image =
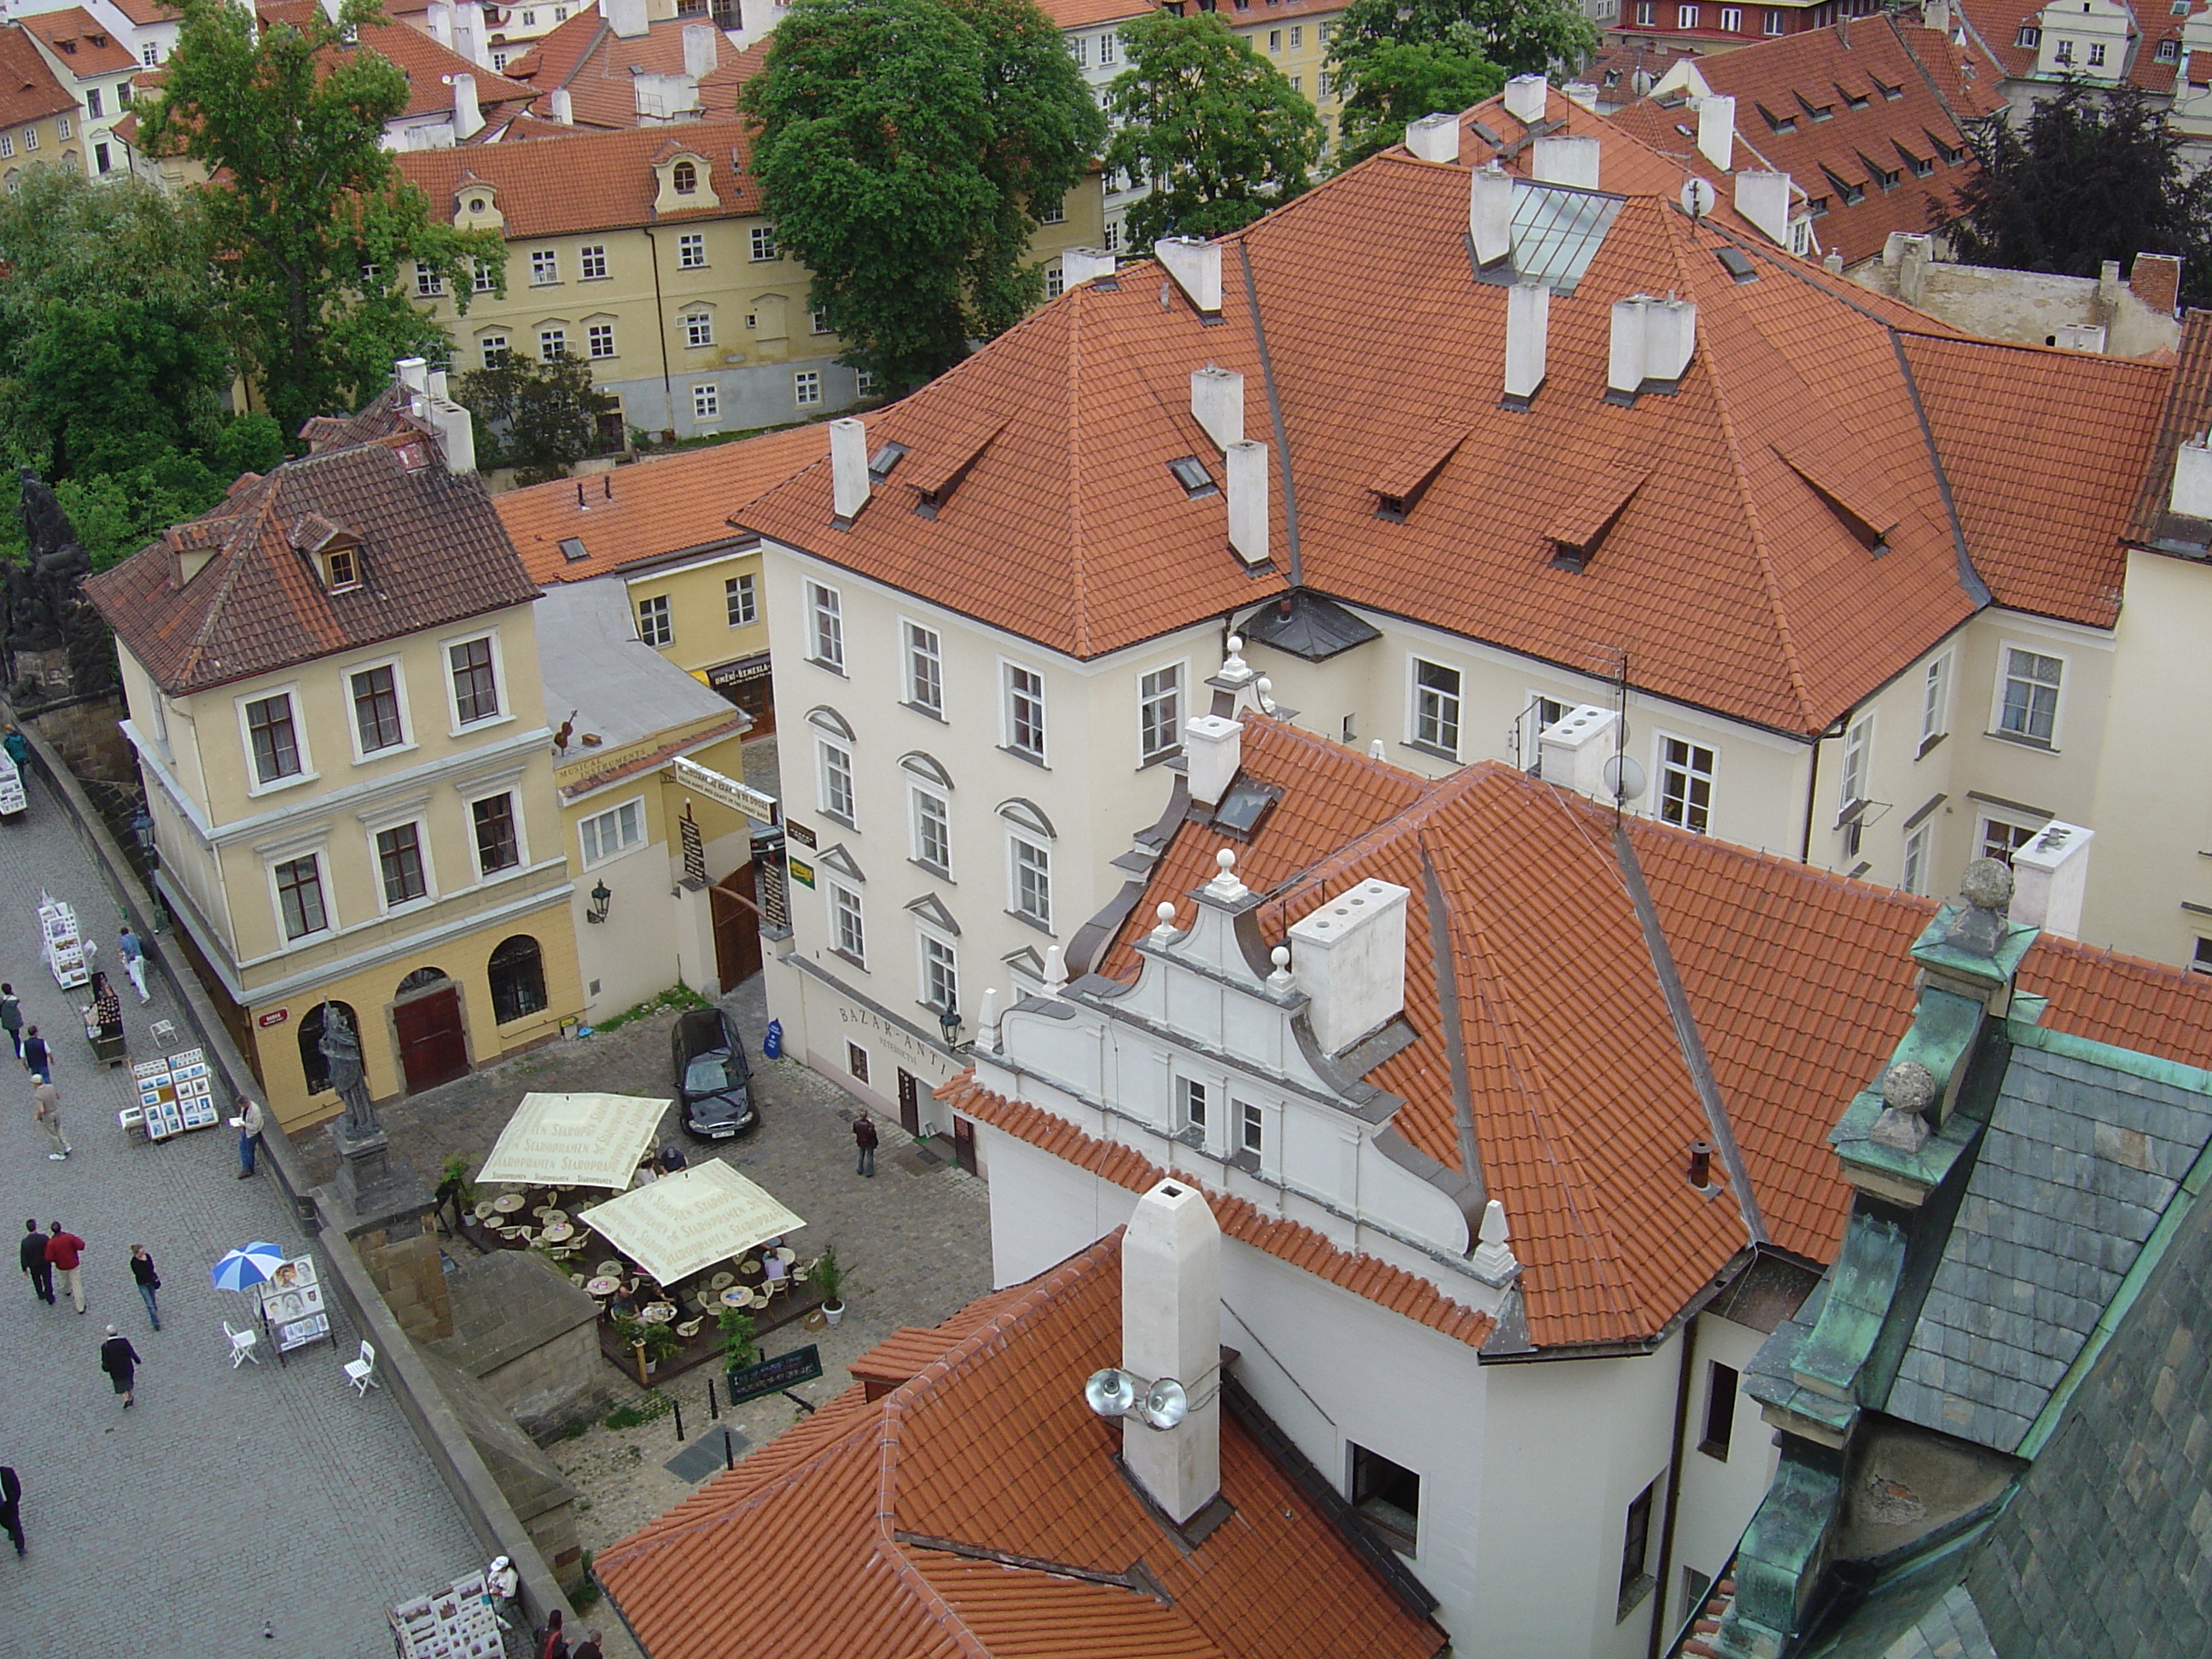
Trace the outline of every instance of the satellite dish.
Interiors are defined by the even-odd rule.
[[[1091,1410],[1102,1418],[1117,1418],[1127,1414],[1137,1404],[1136,1378],[1125,1370],[1109,1367],[1093,1373],[1085,1385],[1085,1399]]]
[[[1185,1389],[1179,1381],[1170,1377],[1156,1381],[1147,1393],[1139,1411],[1142,1419],[1152,1428],[1160,1431],[1172,1430],[1188,1415],[1188,1402]]]
[[[1711,181],[1701,177],[1692,177],[1686,181],[1680,192],[1680,199],[1682,210],[1693,219],[1702,218],[1711,213],[1717,203],[1717,194],[1716,188]]]
[[[1628,802],[1640,798],[1646,786],[1645,774],[1639,763],[1626,755],[1616,755],[1605,759],[1601,775],[1606,789],[1617,801]]]

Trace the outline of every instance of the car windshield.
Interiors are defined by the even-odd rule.
[[[734,1081],[726,1050],[717,1050],[696,1056],[689,1062],[685,1071],[684,1087],[687,1092],[697,1094],[720,1091]]]

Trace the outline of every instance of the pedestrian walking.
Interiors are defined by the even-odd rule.
[[[571,1650],[568,1659],[603,1659],[602,1632],[595,1628],[587,1632],[586,1640]]]
[[[106,1327],[106,1337],[100,1350],[100,1368],[109,1376],[115,1393],[122,1397],[124,1407],[127,1409],[134,1404],[135,1370],[141,1359],[129,1340],[119,1334],[116,1327],[111,1324]]]
[[[46,1254],[47,1239],[34,1219],[26,1221],[27,1233],[19,1246],[19,1257],[22,1270],[31,1278],[35,1293],[40,1300],[51,1306],[55,1303],[52,1267]]]
[[[19,1559],[26,1553],[26,1545],[20,1516],[21,1487],[19,1477],[12,1467],[0,1465],[0,1528],[12,1542]]]
[[[872,1178],[875,1173],[875,1157],[879,1138],[871,1115],[864,1111],[854,1121],[853,1133],[858,1150],[857,1175]]]
[[[26,736],[13,724],[6,726],[4,737],[0,738],[0,744],[19,769],[27,766],[32,752]]]
[[[51,1081],[52,1067],[51,1054],[37,1025],[32,1024],[24,1029],[18,1054],[28,1072],[41,1081]]]
[[[50,1235],[46,1243],[46,1258],[61,1286],[70,1295],[76,1311],[81,1316],[86,1311],[80,1280],[80,1263],[82,1253],[87,1247],[82,1238],[64,1230],[61,1223],[57,1219],[50,1224]]]
[[[151,1000],[147,987],[143,947],[132,929],[126,924],[118,932],[117,948],[125,972],[135,989],[142,1006]]]
[[[20,1000],[14,992],[10,983],[0,982],[0,1030],[4,1030],[15,1055],[20,1060],[21,1056],[23,1022]]]
[[[238,1100],[239,1113],[231,1121],[239,1130],[239,1156],[240,1165],[238,1179],[250,1178],[256,1173],[256,1154],[262,1143],[264,1122],[261,1109],[249,1097],[241,1096]]]
[[[33,1090],[34,1118],[46,1131],[54,1148],[47,1155],[51,1160],[59,1161],[67,1158],[72,1150],[67,1143],[62,1127],[58,1091],[50,1080],[40,1080]]]
[[[570,1650],[563,1627],[564,1613],[556,1607],[549,1612],[546,1623],[537,1633],[537,1645],[535,1659],[571,1659]]]
[[[132,1276],[147,1310],[153,1330],[159,1332],[161,1328],[156,1295],[161,1283],[149,1254],[143,1244],[134,1244],[131,1248],[130,1267]]]

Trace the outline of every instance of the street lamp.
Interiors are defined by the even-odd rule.
[[[590,908],[585,919],[591,923],[602,923],[606,921],[612,894],[602,880],[595,885],[589,896]]]
[[[940,1013],[939,1020],[944,1040],[948,1048],[957,1046],[962,1018],[955,1007],[949,1005]]]

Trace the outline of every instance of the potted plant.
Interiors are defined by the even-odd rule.
[[[822,1310],[831,1326],[840,1325],[846,1310],[843,1295],[845,1285],[842,1269],[837,1260],[834,1244],[825,1245],[820,1257],[811,1270],[810,1282],[821,1298]]]
[[[736,1373],[758,1363],[760,1356],[752,1317],[742,1310],[725,1308],[717,1315],[717,1322],[721,1338],[726,1374],[733,1379]]]
[[[657,1370],[659,1365],[675,1356],[683,1348],[684,1341],[670,1323],[659,1322],[642,1322],[641,1346],[648,1374]]]
[[[631,1354],[641,1386],[644,1386],[650,1371],[646,1348],[647,1327],[645,1322],[632,1314],[615,1314],[610,1319],[611,1328],[618,1345]]]
[[[436,1200],[441,1204],[451,1202],[453,1207],[457,1230],[464,1224],[468,1211],[477,1200],[477,1190],[470,1177],[467,1161],[459,1152],[449,1155],[443,1164],[435,1193]]]

